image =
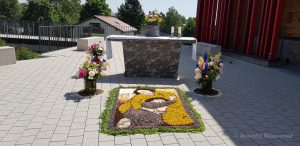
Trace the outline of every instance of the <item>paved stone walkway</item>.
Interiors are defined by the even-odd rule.
[[[208,98],[195,96],[190,90],[196,87],[193,79],[195,62],[190,59],[191,48],[187,47],[182,50],[180,69],[180,79],[130,78],[123,77],[124,68],[122,50],[119,43],[113,43],[113,49],[114,57],[109,60],[110,68],[103,80],[97,85],[105,90],[105,94],[89,99],[78,99],[73,93],[81,89],[83,85],[83,80],[76,80],[76,74],[79,64],[85,60],[84,53],[75,51],[76,47],[44,54],[45,58],[23,61],[18,61],[16,65],[0,66],[0,146],[16,145],[57,146],[63,145],[110,146],[114,145],[125,146],[158,146],[162,145],[171,146],[180,145],[184,146],[223,145],[300,145],[300,74],[284,69],[262,67],[228,57],[224,57],[224,73],[221,79],[213,85],[225,94],[217,98]],[[140,85],[163,86],[177,86],[188,91],[192,99],[192,103],[203,118],[206,126],[206,131],[202,133],[166,133],[149,135],[111,136],[99,133],[98,118],[103,110],[109,90],[120,85],[125,86]]]

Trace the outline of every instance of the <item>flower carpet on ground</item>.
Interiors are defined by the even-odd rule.
[[[123,134],[144,133],[142,134],[161,132],[191,132],[195,131],[199,132],[204,130],[204,126],[201,120],[200,116],[193,108],[189,102],[188,98],[185,93],[185,92],[175,88],[159,88],[143,87],[139,87],[125,88],[122,87],[114,89],[110,92],[110,96],[107,101],[106,109],[103,113],[101,117],[102,122],[101,125],[101,132],[114,135]]]

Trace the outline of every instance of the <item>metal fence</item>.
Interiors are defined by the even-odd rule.
[[[20,20],[0,20],[0,37],[13,38],[21,38],[28,39],[37,38],[33,36],[38,36],[38,32],[39,26],[46,26],[53,25],[52,23],[46,22],[39,22]]]
[[[39,26],[38,32],[39,48],[39,52],[42,52],[56,50],[63,48],[74,46],[76,46],[77,42],[77,39],[80,38],[88,37],[92,36],[92,27],[90,26],[70,25],[61,25],[57,26]]]
[[[124,26],[114,25],[116,26],[108,25],[95,25],[95,23],[87,25],[68,25],[54,24],[47,22],[39,22],[19,20],[0,20],[0,38],[5,39],[8,43],[15,44],[25,44],[37,47],[33,50],[41,52],[45,52],[78,45],[77,44],[77,39],[86,37],[95,36],[101,36],[106,38],[109,35],[133,35],[137,34],[137,30],[130,26]]]

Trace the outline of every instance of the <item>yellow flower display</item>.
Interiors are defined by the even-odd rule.
[[[161,113],[157,112],[157,114],[161,114],[162,116],[162,120],[167,124],[173,126],[184,126],[193,125],[194,123],[193,119],[190,117],[185,108],[176,90],[172,89],[158,89],[154,90],[154,95],[143,94],[139,94],[132,97],[131,99],[122,95],[119,97],[119,101],[125,102],[118,107],[118,110],[123,114],[131,108],[135,110],[137,110],[143,108],[142,104],[148,100],[153,99],[163,99],[167,101],[171,100],[175,101],[174,103],[164,107],[165,108],[166,108],[165,112]],[[151,109],[154,111],[157,109]]]
[[[187,113],[181,101],[177,96],[175,99],[175,103],[168,106],[166,110],[166,112],[162,117],[164,122],[170,125],[176,126],[189,125],[194,124],[194,122]]]
[[[131,103],[132,102],[128,101],[124,103],[118,107],[118,110],[123,114],[128,110],[131,108]]]

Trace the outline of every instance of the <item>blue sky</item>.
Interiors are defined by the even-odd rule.
[[[140,0],[140,2],[146,14],[148,11],[156,9],[164,13],[167,12],[168,8],[172,6],[173,6],[178,10],[180,14],[184,15],[186,17],[196,17],[197,1],[198,0]],[[106,0],[113,12],[117,12],[117,8],[122,4],[120,3],[124,3],[125,0]],[[18,0],[21,2],[26,2],[26,0]],[[81,3],[85,3],[85,0],[81,0]]]

